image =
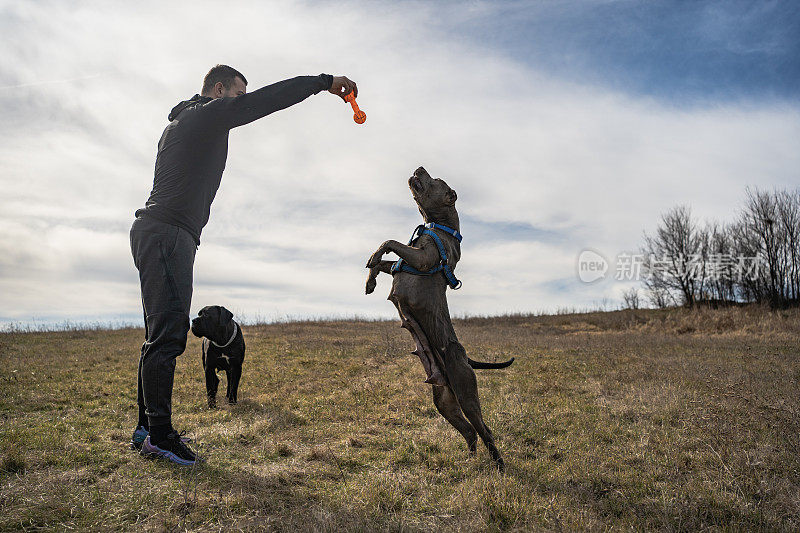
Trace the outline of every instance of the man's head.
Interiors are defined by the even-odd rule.
[[[233,97],[241,95],[246,93],[247,80],[240,72],[230,66],[217,64],[206,75],[204,79],[201,95],[214,98]]]

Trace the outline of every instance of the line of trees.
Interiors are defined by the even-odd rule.
[[[643,281],[647,295],[653,305],[660,308],[675,305],[694,306],[700,304],[723,305],[750,302],[766,303],[776,308],[800,305],[800,191],[747,189],[745,203],[734,221],[726,223],[715,222],[700,224],[693,216],[689,206],[678,206],[663,214],[654,235],[645,234],[641,250]]]

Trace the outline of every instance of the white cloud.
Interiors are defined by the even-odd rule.
[[[0,44],[0,113],[9,118],[0,125],[3,196],[0,200],[0,285],[5,319],[140,316],[137,275],[130,259],[127,231],[135,209],[142,206],[151,187],[156,144],[173,104],[198,92],[203,73],[216,62],[226,62],[245,72],[252,89],[289,76],[326,72],[348,75],[360,84],[359,103],[369,117],[364,127],[354,125],[350,108],[326,93],[232,132],[228,164],[196,262],[193,310],[218,302],[251,316],[362,314],[392,316],[392,306],[385,301],[388,277],[369,299],[362,294],[366,258],[385,238],[406,239],[420,218],[407,191],[406,178],[420,163],[458,190],[465,238],[458,274],[466,285],[451,297],[451,311],[461,314],[579,307],[618,294],[612,286],[581,286],[574,274],[574,259],[583,247],[591,246],[611,254],[638,246],[642,230],[652,228],[659,213],[678,203],[691,203],[700,216],[725,218],[735,209],[747,184],[794,186],[800,157],[794,145],[800,136],[800,112],[796,107],[754,103],[686,109],[555,80],[457,35],[446,37],[444,17],[426,4],[359,3],[301,4],[286,2],[253,5],[200,3],[130,4],[85,3],[76,8],[48,2],[10,4],[0,24],[6,38]],[[548,241],[470,238],[486,232],[476,222],[521,224],[554,235]],[[484,4],[464,17],[492,17]],[[440,9],[460,11],[452,4]]]

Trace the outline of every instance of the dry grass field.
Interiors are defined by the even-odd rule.
[[[142,329],[0,333],[0,530],[133,530],[448,531],[653,529],[658,530],[799,530],[800,521],[800,312],[744,308],[715,310],[649,310],[545,316],[459,319],[455,328],[472,358],[492,361],[516,357],[515,365],[500,371],[477,371],[484,413],[508,466],[504,476],[494,470],[484,447],[472,458],[460,436],[436,413],[409,335],[394,322],[305,322],[245,327],[248,351],[238,405],[207,409],[198,340],[191,336],[186,354],[179,359],[174,396],[175,426],[191,435],[208,463],[190,470],[144,459],[126,447],[135,420],[136,366]]]

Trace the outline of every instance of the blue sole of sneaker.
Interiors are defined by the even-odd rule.
[[[139,434],[139,439],[134,437],[129,444],[131,449],[141,451],[144,444],[145,439],[149,436],[148,432],[143,434]],[[185,444],[188,444],[192,442],[192,439],[188,437],[182,436],[180,441]]]
[[[196,461],[192,461],[181,458],[171,452],[165,450],[149,451],[145,451],[143,448],[140,453],[145,457],[150,458],[161,458],[182,466],[192,466],[196,464]]]

